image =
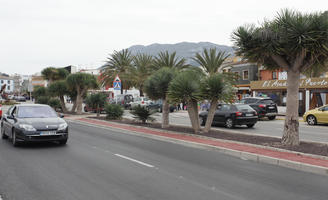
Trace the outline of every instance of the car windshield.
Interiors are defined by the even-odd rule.
[[[53,118],[58,117],[56,112],[51,108],[46,106],[21,106],[23,107],[19,107],[18,112],[18,117],[21,118]]]
[[[239,112],[240,111],[245,111],[246,112],[253,111],[253,110],[250,106],[246,105],[236,105],[236,106]]]

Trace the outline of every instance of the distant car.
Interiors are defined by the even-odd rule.
[[[96,108],[93,108],[89,106],[86,104],[84,107],[84,112],[95,112],[96,114],[97,110]],[[99,107],[100,113],[106,112],[105,111],[104,107],[100,107],[100,109]]]
[[[21,102],[25,102],[26,100],[27,99],[23,96],[16,96],[13,98],[17,101]]]
[[[248,104],[250,106],[256,111],[257,111],[258,115],[259,118],[268,117],[269,120],[274,120],[276,117],[278,113],[277,105],[271,98],[263,97],[248,97],[250,98],[245,98],[240,101],[240,103],[244,104]]]
[[[254,126],[257,123],[258,119],[257,113],[253,108],[248,105],[242,104],[220,104],[217,109],[214,116],[212,125],[223,125],[228,128],[234,128],[236,124],[237,125],[245,125],[250,128]],[[204,126],[206,122],[208,114],[208,111],[200,112],[199,116],[201,123],[202,126]]]
[[[305,121],[310,125],[316,125],[318,123],[328,123],[328,105],[326,105],[321,107],[307,111],[303,116],[304,121]]]
[[[133,102],[134,99],[132,95],[130,94],[122,94],[115,96],[115,97],[112,101],[112,102],[120,105],[126,109],[130,108],[131,106],[131,104],[129,103]]]
[[[162,106],[163,104],[161,99],[159,100],[157,100],[149,104],[147,107],[149,110],[155,110],[161,113],[162,111]],[[174,112],[176,109],[177,108],[173,105],[169,105],[169,108],[170,112]]]
[[[133,98],[135,99],[131,102],[130,103],[131,108],[138,106],[144,107],[148,107],[151,103],[154,103],[151,100],[146,97],[135,97],[137,98]]]
[[[13,145],[16,146],[20,143],[23,142],[52,141],[55,141],[62,145],[67,143],[68,137],[68,124],[61,118],[64,116],[59,116],[50,106],[42,104],[21,104],[10,107],[6,114],[4,114],[1,123],[1,138],[4,139],[10,138]]]

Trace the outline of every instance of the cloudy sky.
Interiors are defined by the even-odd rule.
[[[48,66],[60,67],[70,65],[89,68],[96,68],[103,64],[107,56],[115,50],[120,50],[137,44],[148,45],[154,43],[176,43],[184,41],[191,42],[207,41],[219,44],[232,45],[230,37],[232,31],[241,25],[248,23],[258,23],[265,19],[272,19],[281,8],[290,8],[305,12],[321,11],[328,10],[327,0],[240,0],[229,1],[208,0],[0,0],[0,72],[8,73],[31,74],[38,72]]]

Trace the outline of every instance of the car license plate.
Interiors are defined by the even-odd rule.
[[[45,136],[52,135],[56,135],[56,131],[43,131],[39,134],[41,135],[44,136],[47,135]]]
[[[253,116],[253,114],[246,114],[246,117]]]

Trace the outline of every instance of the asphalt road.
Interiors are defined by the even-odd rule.
[[[233,129],[229,129],[222,127],[213,126],[212,128],[215,129],[245,134],[256,134],[272,136],[278,137],[282,137],[284,124],[284,120],[271,120],[264,119],[259,121],[253,128],[248,128],[245,126],[238,126]],[[328,125],[322,125],[310,126],[305,122],[300,122],[299,130],[300,132],[300,136],[301,140],[304,140],[328,143]],[[171,124],[191,126],[190,120],[187,113],[179,111],[181,112],[176,112],[170,113],[170,122]],[[161,122],[161,113],[155,114],[155,119],[159,122]],[[124,113],[128,117],[133,117],[127,112]]]
[[[297,171],[290,169],[242,160],[222,154],[217,151],[185,146],[124,133],[115,130],[70,123],[70,138],[67,146],[60,146],[46,143],[42,144],[30,144],[15,148],[6,140],[0,140],[0,199],[37,200],[64,200],[119,199],[123,200],[134,199],[144,199],[201,200],[212,199],[229,200],[276,200],[293,199],[302,200],[309,199],[324,200],[328,199],[328,177]]]

